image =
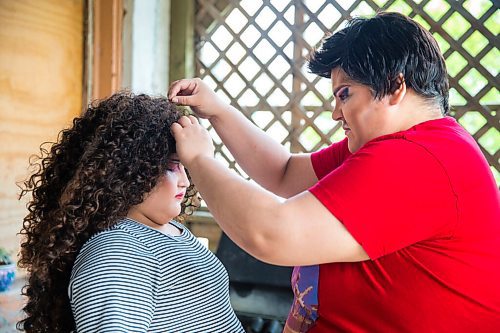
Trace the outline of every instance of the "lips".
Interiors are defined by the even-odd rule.
[[[342,129],[346,131],[350,131],[350,129],[345,122],[346,121],[342,121]]]
[[[343,126],[341,127],[344,129],[346,136],[349,132],[350,134],[351,129],[349,127]]]
[[[174,197],[178,199],[183,199],[185,195],[185,192],[180,192],[182,193],[179,193]]]

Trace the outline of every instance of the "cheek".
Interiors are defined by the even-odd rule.
[[[171,178],[173,177],[169,176],[163,176],[158,182],[155,187],[151,192],[150,197],[155,201],[159,201],[163,200],[167,197],[171,196],[171,192],[175,192],[175,186]]]
[[[157,185],[158,189],[158,194],[163,197],[167,196],[171,196],[176,190],[176,184],[173,179],[175,177],[170,177],[166,176],[162,181],[162,182]]]
[[[362,127],[362,123],[366,120],[364,120],[363,110],[362,110],[360,105],[354,104],[352,105],[351,105],[347,108],[345,108],[344,115],[345,120],[350,129],[357,135],[359,133],[357,133],[360,129],[360,124]]]
[[[360,128],[364,128],[366,129],[374,125],[373,122],[375,113],[371,105],[363,100],[359,100],[355,102],[357,103],[353,103],[349,105],[348,114],[348,118],[355,127]]]

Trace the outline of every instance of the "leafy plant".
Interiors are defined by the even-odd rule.
[[[7,251],[3,248],[0,247],[0,265],[8,265],[13,263],[13,261],[11,257]]]

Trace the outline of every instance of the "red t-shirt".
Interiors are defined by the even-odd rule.
[[[319,180],[310,190],[345,226],[364,249],[372,260],[354,263],[335,263],[320,265],[316,305],[310,308],[317,310],[310,322],[308,332],[500,332],[500,195],[488,164],[473,138],[451,117],[421,123],[405,131],[373,139],[354,154],[349,154],[346,140],[312,154],[312,163]],[[305,279],[312,266],[295,269],[295,286],[300,287],[299,279]]]

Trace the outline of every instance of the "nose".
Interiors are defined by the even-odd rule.
[[[336,103],[334,101],[334,104],[332,112],[332,119],[336,121],[340,121],[343,118],[340,106]]]
[[[183,166],[180,169],[178,181],[178,186],[181,187],[188,187],[190,186],[190,182],[185,169]]]

